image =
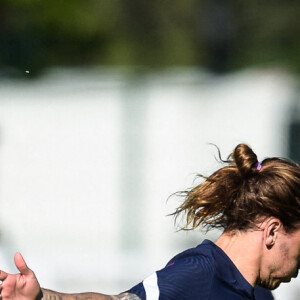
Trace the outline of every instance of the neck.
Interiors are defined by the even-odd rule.
[[[256,283],[259,276],[259,271],[261,259],[260,253],[261,241],[261,234],[257,231],[250,231],[240,232],[239,231],[235,232],[223,233],[219,239],[217,240],[216,245],[222,249],[232,261],[243,276],[253,287]]]

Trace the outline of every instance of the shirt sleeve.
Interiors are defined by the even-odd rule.
[[[205,256],[192,256],[173,261],[164,268],[154,273],[148,277],[142,282],[138,284],[126,292],[132,293],[138,296],[143,300],[180,300],[203,299],[201,300],[209,299],[209,297],[213,283],[213,279],[215,272],[215,268],[210,259]]]
[[[214,267],[209,258],[205,256],[192,256],[171,262],[163,269],[157,272],[157,279],[159,291],[159,300],[177,300],[208,299],[213,282],[214,271]]]

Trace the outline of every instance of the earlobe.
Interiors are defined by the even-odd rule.
[[[264,230],[265,240],[265,244],[269,250],[274,244],[275,244],[279,230],[282,225],[280,220],[275,218],[271,218],[266,222]]]
[[[268,249],[270,249],[275,243],[274,237],[270,235],[268,235],[265,240],[265,244]]]

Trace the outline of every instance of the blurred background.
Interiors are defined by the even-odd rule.
[[[180,251],[197,245],[205,238],[216,240],[220,233],[216,231],[205,234],[200,230],[193,232],[178,232],[173,218],[168,216],[183,200],[175,197],[167,198],[173,193],[193,186],[196,173],[208,175],[221,166],[216,162],[217,151],[210,143],[217,144],[225,158],[239,142],[249,143],[260,159],[270,156],[284,156],[300,162],[300,105],[299,101],[300,43],[299,1],[261,1],[195,0],[151,1],[141,0],[79,1],[1,0],[0,8],[0,267],[14,273],[13,254],[20,250],[44,287],[65,292],[92,291],[113,294],[126,290],[165,265],[167,261]],[[299,300],[299,278],[288,284],[282,284],[274,293],[277,300]]]

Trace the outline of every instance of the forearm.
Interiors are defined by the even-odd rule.
[[[60,293],[46,289],[42,289],[42,290],[41,296],[43,297],[37,300],[141,300],[139,297],[133,294],[125,293],[113,296],[111,295],[107,295],[96,293],[90,293],[68,294]]]
[[[93,293],[85,293],[73,294],[69,294],[61,293],[45,289],[42,289],[42,296],[41,300],[111,300],[118,299],[113,297],[101,294]]]

